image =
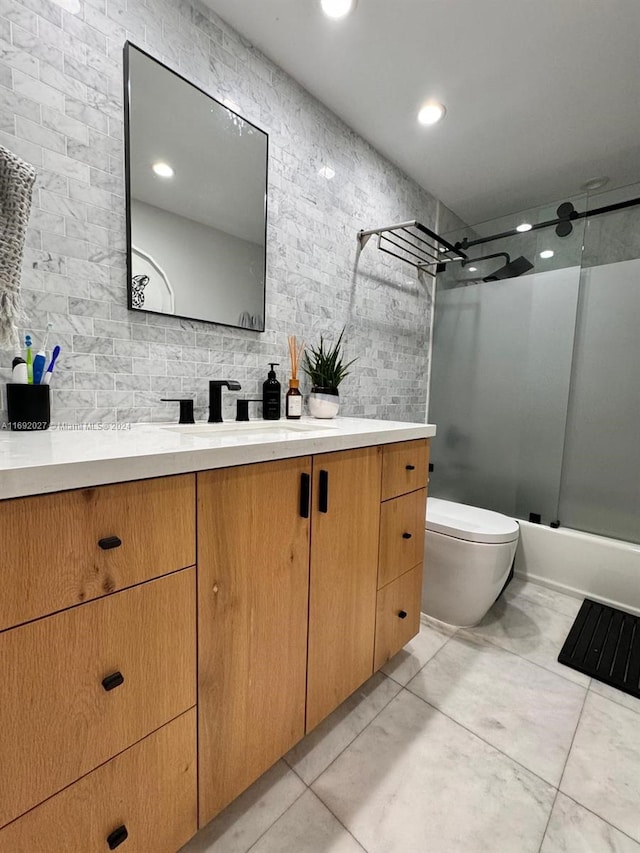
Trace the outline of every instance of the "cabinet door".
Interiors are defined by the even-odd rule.
[[[374,670],[378,670],[412,639],[419,632],[423,565],[420,563],[411,570],[405,573],[378,591]]]
[[[199,780],[200,826],[205,824],[246,788],[304,735],[304,726],[308,589],[309,517],[302,499],[312,470],[309,457],[216,470],[198,474],[199,699]]]
[[[307,701],[306,732],[312,729],[373,673],[381,476],[381,449],[375,447],[314,456]]]

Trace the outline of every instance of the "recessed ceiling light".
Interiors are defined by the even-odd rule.
[[[321,6],[325,15],[333,19],[339,19],[344,17],[353,11],[356,5],[356,0],[321,0]]]
[[[544,250],[540,252],[540,257],[544,259],[548,259],[554,256],[554,251],[552,250]]]
[[[81,10],[81,5],[80,0],[52,0],[55,4],[64,10],[69,12],[73,14],[78,14]]]
[[[468,267],[468,269],[469,272],[473,272],[477,271],[477,267],[473,266]]]
[[[161,177],[166,178],[170,178],[174,176],[174,170],[169,164],[165,162],[160,161],[153,164],[152,168],[155,174]]]
[[[418,122],[424,125],[433,125],[442,119],[446,112],[445,106],[438,102],[432,101],[423,105],[418,114]]]
[[[516,231],[523,233],[531,230],[533,226],[529,223],[522,223],[516,227]]]
[[[335,170],[331,167],[326,165],[319,168],[319,174],[323,177],[329,180],[333,179],[335,175]]]
[[[584,183],[581,187],[581,189],[588,192],[590,191],[594,191],[603,187],[610,181],[609,177],[605,176],[595,178],[591,179]]]

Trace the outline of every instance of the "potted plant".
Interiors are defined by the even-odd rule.
[[[329,348],[321,334],[319,347],[310,346],[305,350],[303,368],[306,374],[310,377],[312,384],[311,392],[309,396],[309,409],[312,416],[318,418],[332,418],[337,414],[339,407],[339,395],[338,386],[349,373],[348,369],[355,359],[343,364],[342,347],[342,342],[344,331],[344,326],[335,344]]]

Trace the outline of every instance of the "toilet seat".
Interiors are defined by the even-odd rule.
[[[519,525],[515,520],[496,512],[446,500],[428,497],[425,526],[426,530],[457,538],[465,541],[492,544],[512,542],[519,537]]]

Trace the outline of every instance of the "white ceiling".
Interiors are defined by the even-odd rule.
[[[353,15],[341,21],[331,21],[321,13],[319,0],[204,0],[215,11],[374,146],[471,224],[576,194],[585,181],[604,174],[611,178],[608,188],[640,181],[640,0],[360,0]],[[417,125],[415,117],[421,104],[430,97],[442,101],[448,109],[444,121],[430,128]]]

